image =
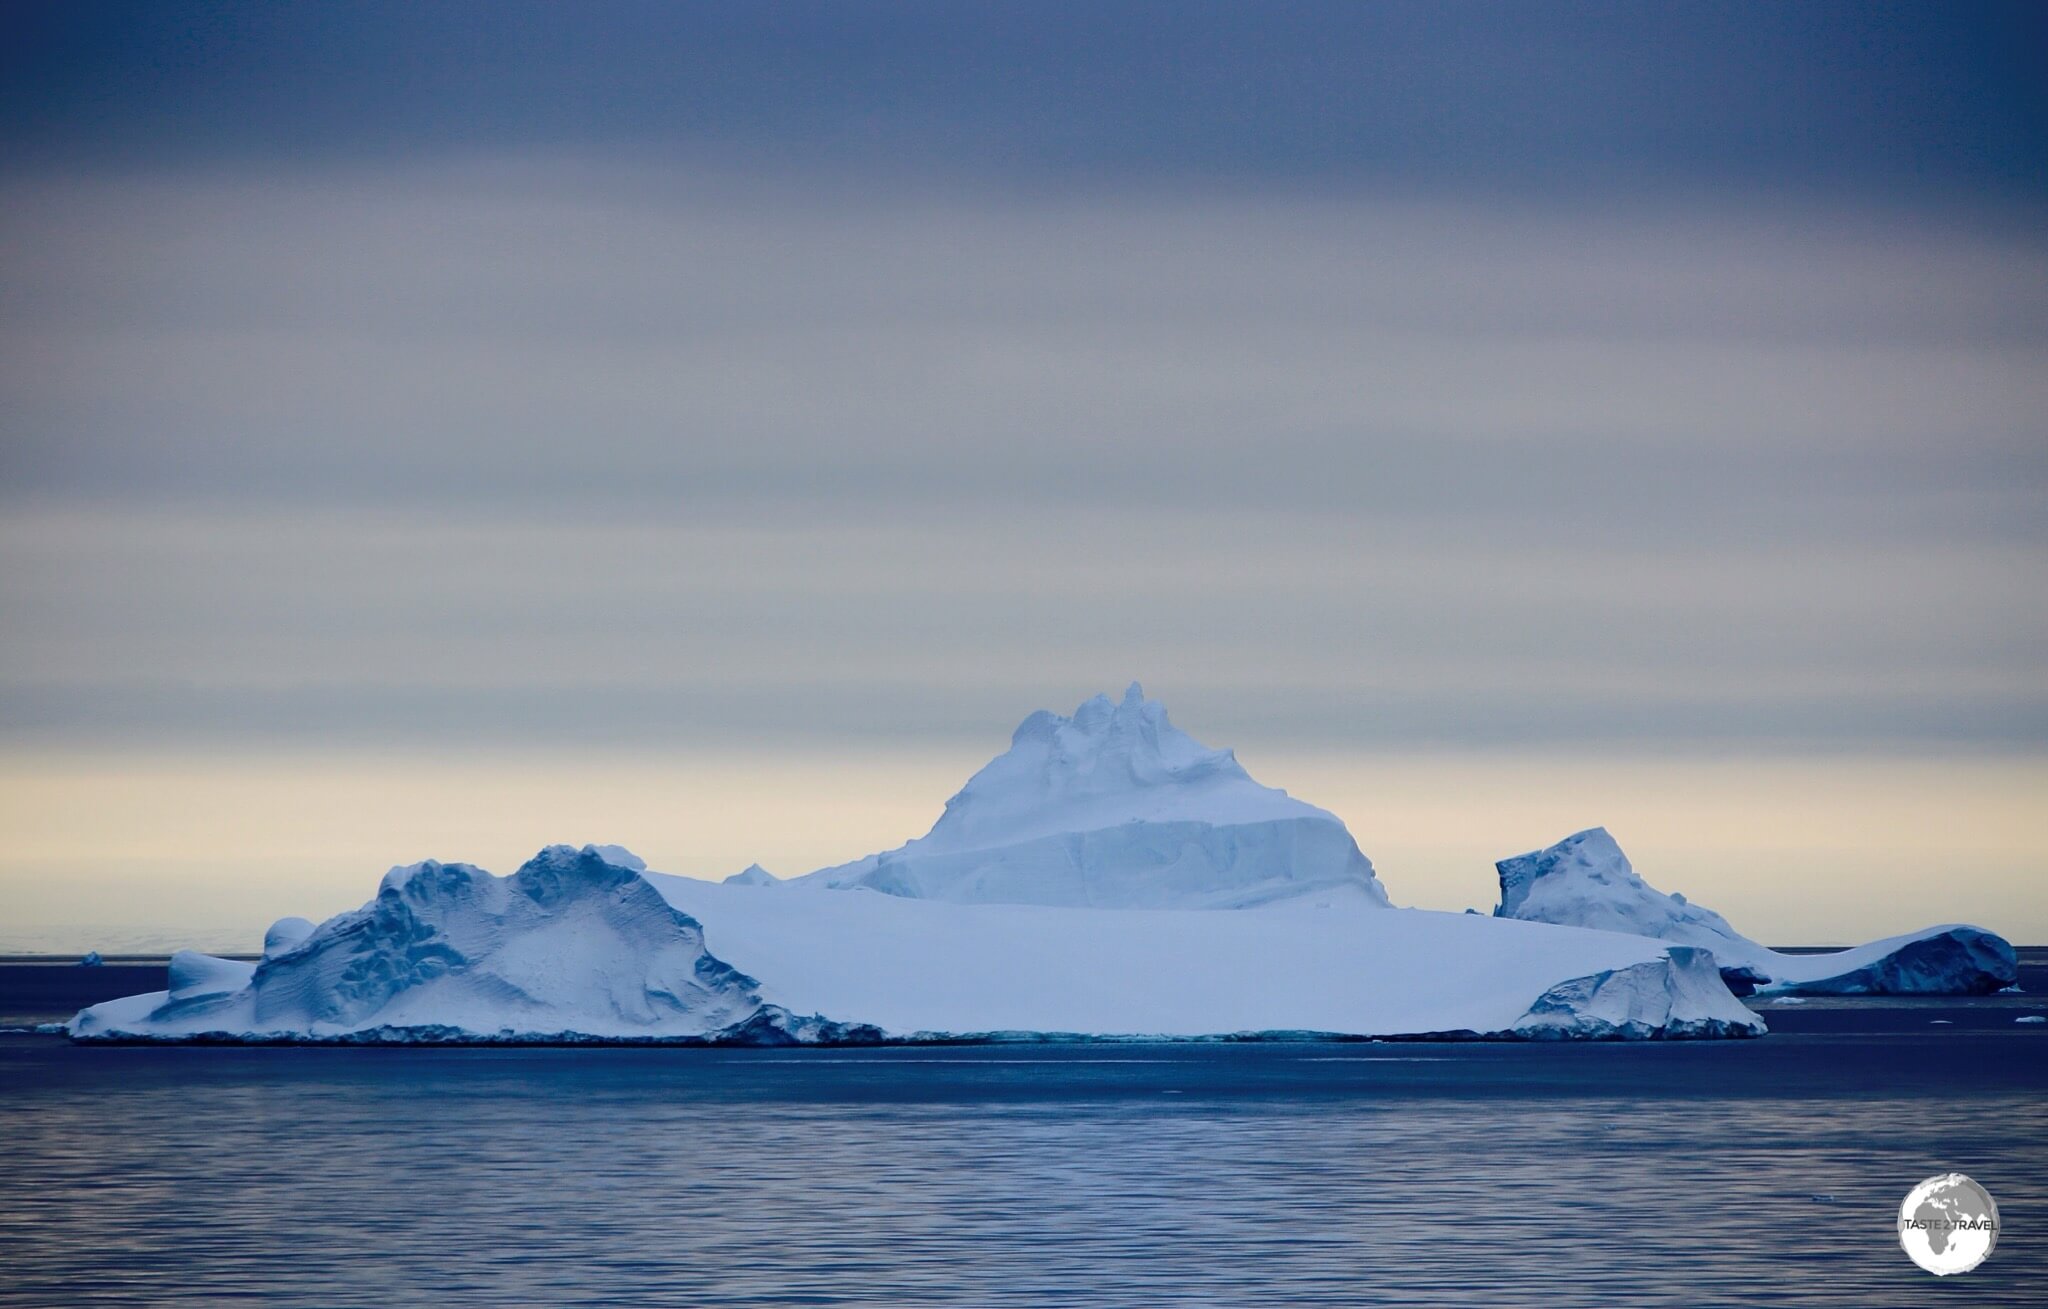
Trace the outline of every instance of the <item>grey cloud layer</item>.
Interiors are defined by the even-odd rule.
[[[2048,451],[2048,246],[2027,221],[1714,206],[1583,214],[1274,194],[1109,193],[1053,200],[869,187],[531,164],[281,176],[11,178],[0,289],[0,527],[6,727],[39,735],[266,731],[619,736],[981,729],[1135,674],[1203,704],[1205,720],[1336,739],[2041,743],[2048,732],[2040,605]]]

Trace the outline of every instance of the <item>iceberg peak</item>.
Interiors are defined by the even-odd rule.
[[[1502,898],[1494,916],[1593,928],[1659,938],[1713,950],[1725,968],[1743,965],[1756,947],[1717,913],[1661,892],[1643,880],[1606,827],[1593,827],[1573,834],[1549,847],[1496,862]]]
[[[783,881],[757,863],[752,863],[747,868],[724,879],[722,884],[727,885],[756,886],[778,886]]]
[[[1642,880],[1610,832],[1602,825],[1579,831],[1547,848],[1496,862],[1502,900],[1494,915],[1501,917],[1521,917],[1519,911],[1533,894],[1551,893],[1562,887],[1587,885],[1610,889],[1605,899],[1614,903],[1617,911],[1659,908],[1651,901],[1671,901]]]
[[[864,886],[914,898],[1128,907],[1240,907],[1309,891],[1354,890],[1374,904],[1387,903],[1372,868],[1334,815],[1252,780],[1229,749],[1210,749],[1175,726],[1163,706],[1133,681],[1118,702],[1098,693],[1067,716],[1042,709],[1027,716],[1012,735],[1010,748],[976,772],[947,803],[928,834],[898,849],[811,875],[827,886]]]
[[[1160,701],[1145,699],[1140,683],[1132,682],[1120,703],[1099,694],[1082,703],[1070,718],[1040,709],[1027,717],[1012,736],[1012,748],[977,772],[950,800],[932,836],[946,835],[956,841],[979,839],[973,833],[1012,827],[1099,801],[1124,808],[1141,807],[1144,794],[1211,782],[1235,782],[1266,795],[1279,795],[1252,782],[1229,750],[1210,750],[1173,725]],[[1139,814],[1131,813],[1110,820],[1119,821]]]

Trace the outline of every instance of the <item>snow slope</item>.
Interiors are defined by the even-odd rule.
[[[265,958],[255,965],[182,951],[172,959],[169,991],[108,1002],[82,1010],[70,1028],[77,1039],[369,1041],[629,1039],[772,1040],[848,1036],[814,1020],[799,1020],[761,1001],[755,982],[705,951],[700,925],[665,901],[616,847],[554,847],[544,850],[507,879],[465,864],[422,863],[391,870],[372,903],[303,932],[303,920],[283,920],[267,934]]]
[[[1709,949],[1732,985],[1819,994],[1986,994],[2015,983],[2017,958],[2009,942],[1981,928],[1957,923],[1932,927],[1831,954],[1789,954],[1775,951],[1739,933],[1719,914],[1688,902],[1683,895],[1661,893],[1642,879],[1605,828],[1592,828],[1550,847],[1497,862],[1502,897],[1496,917],[1636,934]]]
[[[1253,781],[1228,750],[1210,750],[1171,724],[1164,708],[1133,683],[1119,704],[1099,695],[1081,705],[1071,718],[1039,710],[1018,726],[1009,749],[978,771],[950,801],[929,833],[899,848],[792,880],[792,885],[837,889],[864,887],[900,897],[974,904],[1023,904],[1109,908],[1241,908],[1304,895],[1384,906],[1388,901],[1367,860],[1336,816]]]

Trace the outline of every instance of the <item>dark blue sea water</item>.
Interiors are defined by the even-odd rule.
[[[0,1305],[874,1305],[879,1306],[2048,1304],[2048,1031],[2011,1020],[2048,995],[1976,1001],[1826,1002],[1765,1011],[1778,1031],[1764,1041],[1662,1045],[1125,1045],[808,1051],[96,1048],[35,1036],[0,1037]],[[1998,1199],[2004,1227],[1995,1255],[1973,1274],[1938,1280],[1910,1265],[1895,1241],[1896,1204],[1924,1176],[1967,1171]]]

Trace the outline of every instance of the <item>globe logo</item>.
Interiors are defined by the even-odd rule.
[[[1942,1277],[1967,1272],[1978,1266],[1995,1248],[1998,1229],[1998,1209],[1988,1192],[1971,1178],[1958,1172],[1930,1177],[1911,1190],[1901,1204],[1898,1217],[1899,1240],[1906,1253],[1921,1269]]]

